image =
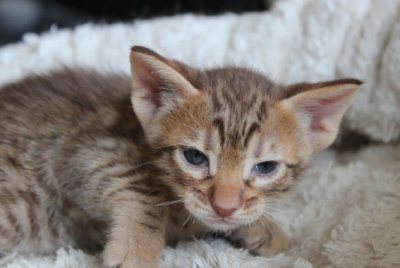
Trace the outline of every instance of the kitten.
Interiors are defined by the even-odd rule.
[[[288,240],[277,224],[264,217],[271,199],[278,198],[294,184],[300,171],[304,168],[311,156],[330,145],[336,137],[341,119],[360,84],[358,80],[348,79],[313,84],[276,85],[260,74],[241,68],[222,68],[200,71],[173,60],[167,59],[144,47],[133,47],[130,55],[132,78],[119,75],[104,75],[84,70],[65,70],[42,76],[33,76],[0,89],[0,251],[48,253],[68,244],[94,252],[104,247],[104,267],[158,267],[164,244],[174,242],[210,231],[223,231],[244,247],[258,254],[270,255],[288,247]]]

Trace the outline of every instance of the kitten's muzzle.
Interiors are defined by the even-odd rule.
[[[228,217],[235,211],[238,209],[236,207],[227,209],[222,208],[216,205],[213,205],[213,208],[214,210],[217,214],[219,216],[224,217],[222,218]]]
[[[225,183],[224,184],[220,183],[221,184],[216,184],[210,189],[209,196],[212,207],[217,215],[223,218],[227,218],[231,216],[241,205],[243,196],[243,190],[238,186],[233,184]]]

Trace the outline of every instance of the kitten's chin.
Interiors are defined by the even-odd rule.
[[[240,227],[240,225],[232,224],[221,223],[217,223],[203,222],[206,225],[211,229],[214,231],[220,231],[224,232],[231,231]]]
[[[201,220],[206,226],[215,231],[224,231],[222,232],[230,231],[239,227],[243,225],[232,221],[233,220],[227,219],[217,218],[214,218],[210,219],[201,219]]]

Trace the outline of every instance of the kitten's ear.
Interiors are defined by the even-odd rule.
[[[333,142],[337,135],[341,120],[345,112],[350,105],[355,94],[362,82],[354,79],[343,79],[339,80],[312,84],[302,84],[294,85],[288,88],[288,95],[280,102],[283,108],[291,113],[296,119],[302,131],[301,135],[307,139],[311,147],[312,154],[326,148]]]
[[[167,112],[184,99],[193,95],[198,94],[198,91],[177,69],[178,64],[181,68],[184,65],[164,58],[148,48],[134,46],[131,51],[130,58],[133,83],[131,99],[134,110],[137,116],[144,128],[156,117],[160,118],[162,114]]]

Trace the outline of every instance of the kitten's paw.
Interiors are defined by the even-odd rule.
[[[289,240],[284,232],[279,228],[279,231],[278,231],[274,229],[272,235],[270,234],[268,240],[265,240],[258,244],[256,248],[251,251],[258,255],[267,256],[272,256],[289,248]]]
[[[158,268],[158,262],[149,262],[145,260],[141,259],[136,256],[131,256],[127,255],[122,261],[118,258],[114,259],[105,258],[104,261],[104,267],[107,268]]]
[[[146,260],[146,259],[135,254],[133,250],[128,247],[124,247],[120,245],[116,246],[109,243],[106,246],[103,256],[103,262],[105,268],[157,268],[159,264],[158,258],[153,261]]]
[[[253,253],[258,255],[267,256],[271,256],[276,254],[287,249],[289,245],[289,241],[286,235],[277,225],[272,223],[268,223],[268,227],[258,223],[256,223],[247,227],[243,227],[238,230],[231,236],[233,240],[237,241],[242,247],[247,249]]]

